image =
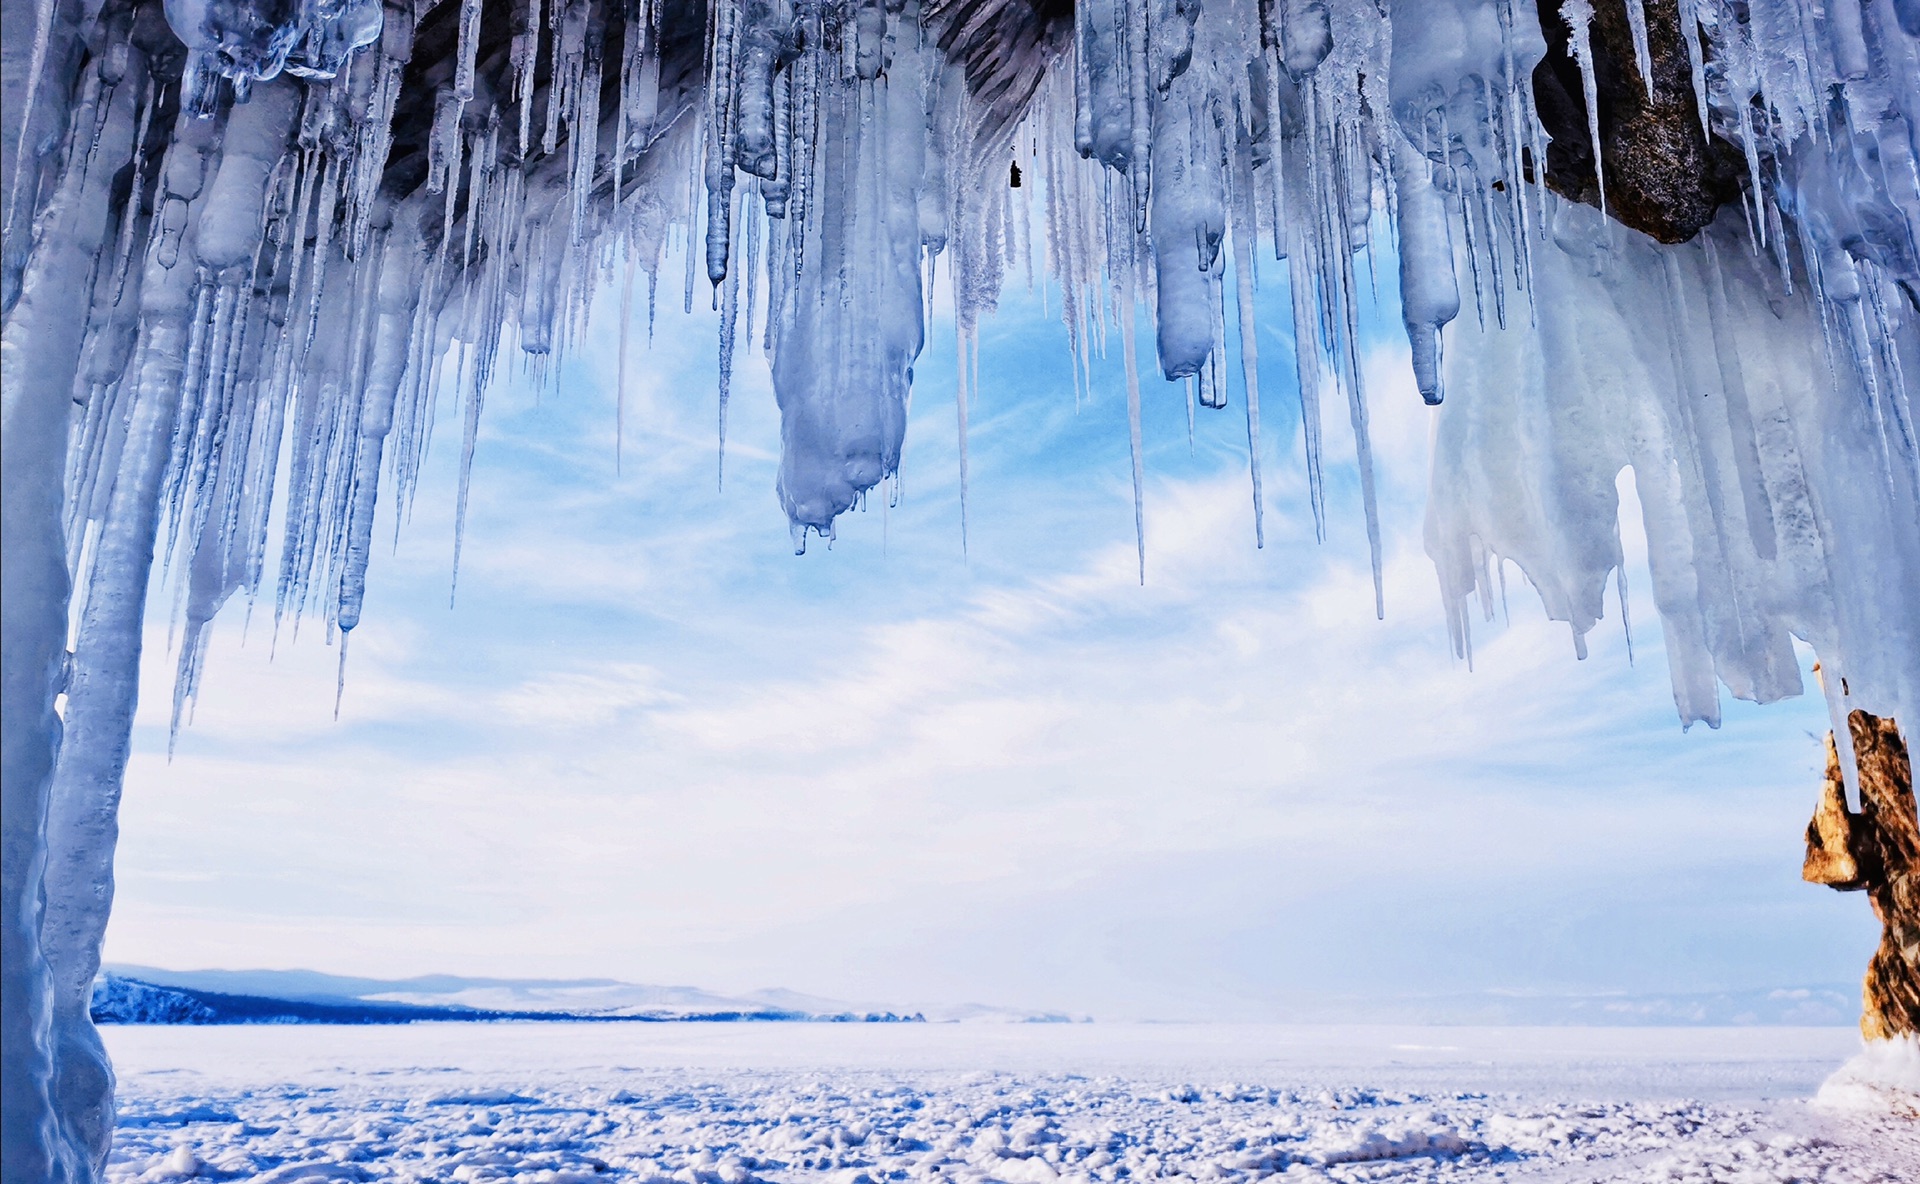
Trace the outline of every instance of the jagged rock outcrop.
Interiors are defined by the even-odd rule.
[[[1920,832],[1908,749],[1895,722],[1855,709],[1848,720],[1853,750],[1858,762],[1859,812],[1848,809],[1839,754],[1832,735],[1828,739],[1828,763],[1821,799],[1808,828],[1803,879],[1842,891],[1866,891],[1883,928],[1882,940],[1869,965],[1863,988],[1862,1032],[1870,1041],[1920,1035]]]
[[[1739,198],[1744,168],[1740,149],[1719,136],[1707,136],[1676,0],[1645,0],[1647,48],[1653,84],[1649,87],[1640,74],[1625,0],[1596,0],[1590,36],[1605,186],[1604,208],[1610,217],[1663,243],[1687,242],[1712,222],[1720,206]],[[1602,207],[1581,70],[1571,45],[1571,31],[1557,4],[1540,4],[1539,16],[1548,51],[1532,77],[1540,121],[1551,137],[1546,153],[1546,184],[1565,198]]]

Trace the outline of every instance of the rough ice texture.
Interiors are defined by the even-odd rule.
[[[118,1146],[106,1174],[114,1182],[224,1179],[628,1181],[656,1184],[906,1180],[966,1184],[1116,1184],[1123,1180],[1306,1181],[1682,1180],[1889,1184],[1911,1178],[1920,1132],[1877,1116],[1810,1113],[1804,1102],[1758,1102],[1810,1071],[1793,1056],[1844,1042],[1736,1032],[1645,1035],[1446,1028],[1448,1049],[1433,1048],[1434,1029],[921,1024],[880,1032],[836,1026],[656,1026],[645,1032],[465,1025],[395,1030],[262,1030],[242,1044],[214,1029],[115,1029],[108,1036],[127,1073]]]
[[[1288,285],[1310,503],[1323,523],[1321,416],[1346,412],[1384,612],[1359,314],[1363,280],[1397,262],[1417,384],[1438,411],[1428,540],[1463,657],[1474,600],[1488,612],[1511,560],[1581,647],[1620,572],[1616,478],[1632,469],[1681,720],[1717,723],[1722,690],[1763,702],[1801,691],[1792,637],[1820,653],[1833,709],[1912,719],[1920,702],[1920,465],[1912,388],[1920,372],[1920,17],[1912,0],[1421,0],[1131,0],[1078,6],[987,0],[476,0],[302,5],[283,0],[4,0],[0,298],[5,318],[6,666],[5,1104],[8,1158],[85,1179],[98,1168],[108,1075],[76,1006],[111,895],[112,822],[153,553],[180,586],[175,721],[190,711],[214,619],[236,601],[283,629],[312,613],[341,648],[363,617],[376,511],[408,502],[435,425],[459,425],[464,499],[485,398],[509,351],[550,377],[612,274],[645,270],[657,285],[669,237],[687,243],[686,305],[703,269],[722,320],[720,427],[740,342],[763,343],[784,417],[779,493],[799,546],[896,474],[912,373],[938,272],[951,283],[959,340],[961,493],[978,326],[1031,235],[1032,190],[1077,369],[1117,342],[1127,367],[1137,527],[1145,521],[1139,418],[1138,313],[1151,315],[1157,365],[1196,409],[1227,407],[1257,358],[1228,359],[1227,309],[1252,331],[1245,270],[1271,250]],[[1010,162],[1040,180],[1012,201]]]

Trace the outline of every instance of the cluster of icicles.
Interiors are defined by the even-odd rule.
[[[114,599],[143,587],[149,534],[188,555],[179,698],[191,696],[209,620],[234,593],[263,587],[274,499],[287,503],[274,613],[318,603],[344,634],[359,622],[377,497],[408,500],[443,389],[463,405],[466,461],[505,327],[532,358],[551,358],[612,270],[658,272],[669,229],[697,235],[721,313],[721,429],[743,314],[751,338],[758,298],[784,424],[780,493],[800,546],[895,472],[938,257],[947,254],[962,339],[962,452],[975,319],[993,305],[1009,258],[1028,258],[1029,207],[997,180],[1010,154],[1044,177],[1046,254],[1081,366],[1117,327],[1137,426],[1136,308],[1151,308],[1160,369],[1203,408],[1228,403],[1227,307],[1235,309],[1258,513],[1258,395],[1252,291],[1264,239],[1290,284],[1306,465],[1319,521],[1321,391],[1331,389],[1351,418],[1378,586],[1379,547],[1356,316],[1355,263],[1381,225],[1393,227],[1414,370],[1428,402],[1442,401],[1441,342],[1469,273],[1477,328],[1550,321],[1540,333],[1495,334],[1467,360],[1482,367],[1508,346],[1551,349],[1554,327],[1600,319],[1603,292],[1639,284],[1677,316],[1649,318],[1683,334],[1713,302],[1686,274],[1724,235],[1663,255],[1524,178],[1546,147],[1527,82],[1544,50],[1536,14],[1514,0],[1424,3],[1395,23],[1368,0],[1136,0],[1083,6],[1040,92],[1023,112],[993,110],[944,55],[916,4],[720,3],[706,12],[699,76],[663,93],[662,22],[689,15],[629,5],[613,62],[606,8],[583,2],[518,10],[501,94],[479,70],[483,0],[464,0],[449,62],[437,71],[424,174],[406,194],[390,184],[396,103],[424,10],[179,2],[166,11],[189,54],[176,93],[138,67],[132,20],[106,21],[75,107],[65,167],[39,213],[40,271],[77,246],[88,277],[72,439],[68,535],[81,585]],[[1739,143],[1751,173],[1740,258],[1707,265],[1714,289],[1765,256],[1779,274],[1733,283],[1741,294],[1812,286],[1818,331],[1789,339],[1805,360],[1818,340],[1828,372],[1809,379],[1866,412],[1896,527],[1914,491],[1914,438],[1900,350],[1911,321],[1914,52],[1893,5],[1686,2],[1700,121]],[[1715,661],[1676,675],[1684,718],[1712,718],[1718,678],[1764,699],[1799,687],[1784,628],[1817,635],[1834,612],[1785,613],[1743,583],[1728,537],[1777,567],[1772,521],[1731,522],[1772,496],[1749,407],[1728,446],[1738,506],[1716,508],[1682,543],[1707,618],[1724,609],[1739,625],[1698,628]],[[1464,493],[1512,468],[1514,453],[1486,454],[1488,464],[1436,490],[1437,558],[1457,606],[1493,554],[1519,559],[1554,611],[1585,633],[1619,549],[1584,537],[1614,514],[1532,524],[1574,539],[1503,540],[1505,502]],[[1675,357],[1740,362],[1731,320]],[[1516,388],[1605,387],[1603,358]],[[1584,67],[1590,4],[1573,0],[1562,9]],[[1671,493],[1713,493],[1706,455]],[[1637,53],[1646,55],[1645,7],[1631,0]],[[173,112],[172,136],[149,134],[160,110]],[[1583,455],[1548,442],[1555,467]],[[1542,283],[1580,287],[1542,302]],[[76,270],[40,277],[72,288]]]
[[[1441,346],[1470,286],[1477,368],[1509,347],[1555,350],[1555,328],[1592,320],[1626,285],[1706,311],[1705,281],[1753,295],[1813,290],[1794,347],[1824,361],[1812,384],[1860,407],[1877,436],[1890,520],[1905,527],[1917,469],[1901,352],[1912,331],[1914,46],[1896,3],[1688,0],[1653,11],[1688,24],[1700,123],[1741,146],[1751,174],[1742,230],[1662,252],[1528,179],[1547,151],[1529,80],[1544,51],[1538,14],[1522,0],[1381,5],[1369,0],[1126,0],[1079,7],[1069,37],[1007,50],[1051,57],[1034,96],[981,96],[941,46],[993,5],[737,0],[684,10],[671,4],[525,0],[484,61],[486,0],[451,7],[173,0],[165,14],[188,54],[174,87],[139,66],[135,13],[105,14],[71,120],[64,171],[42,188],[37,262],[75,245],[88,273],[69,474],[69,537],[83,605],[145,586],[114,530],[186,557],[178,698],[191,698],[209,620],[231,596],[273,586],[275,617],[317,605],[344,634],[359,623],[377,499],[408,501],[442,393],[460,404],[466,461],[504,334],[543,367],[580,327],[593,292],[647,271],[650,302],[670,233],[688,240],[687,302],[702,258],[721,317],[720,433],[739,342],[759,327],[783,413],[782,499],[800,546],[897,471],[909,386],[945,256],[962,338],[961,465],[977,316],[993,306],[1009,261],[1030,259],[1031,193],[1004,184],[1010,157],[1043,179],[1045,254],[1082,373],[1117,328],[1137,426],[1136,309],[1150,311],[1161,374],[1184,383],[1189,406],[1224,407],[1237,374],[1259,488],[1253,284],[1269,249],[1291,291],[1297,386],[1314,517],[1322,523],[1320,409],[1325,392],[1351,419],[1377,584],[1380,553],[1357,322],[1356,268],[1396,257],[1413,367],[1429,403],[1449,385]],[[1689,523],[1683,558],[1702,601],[1704,665],[1676,673],[1684,719],[1714,718],[1718,679],[1763,699],[1799,688],[1785,630],[1816,636],[1837,614],[1764,604],[1724,540],[1749,541],[1760,565],[1781,566],[1758,523],[1730,519],[1770,498],[1764,438],[1729,442],[1735,505]],[[1554,612],[1585,633],[1616,555],[1611,512],[1504,522],[1519,506],[1468,492],[1513,470],[1515,453],[1456,456],[1445,445],[1474,409],[1442,421],[1442,459],[1481,471],[1435,489],[1436,554],[1466,652],[1466,600],[1493,555],[1519,560]],[[396,185],[394,117],[404,81],[433,87],[423,166]],[[1607,388],[1603,357],[1521,389]],[[1590,91],[1589,2],[1561,7]],[[1741,357],[1731,321],[1675,356]],[[411,63],[432,20],[450,26],[449,61]],[[1701,455],[1671,494],[1708,496],[1714,457]],[[277,498],[287,507],[276,572],[269,572],[269,520]],[[1649,5],[1627,0],[1644,76]],[[1685,333],[1700,320],[1641,311],[1639,319]],[[1592,450],[1544,441],[1556,469]],[[1687,426],[1666,447],[1717,448]],[[1239,367],[1227,357],[1229,311],[1239,319]],[[1674,379],[1633,377],[1639,400]]]

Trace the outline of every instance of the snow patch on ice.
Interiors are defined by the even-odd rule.
[[[1355,1128],[1338,1136],[1335,1145],[1320,1154],[1321,1162],[1326,1165],[1418,1157],[1442,1158],[1463,1155],[1473,1149],[1451,1124],[1437,1124],[1431,1115],[1413,1115],[1406,1120],[1369,1129]]]
[[[1869,1041],[1860,1054],[1850,1060],[1823,1084],[1816,1098],[1816,1105],[1831,1112],[1843,1113],[1892,1114],[1910,1118],[1920,1118],[1920,1040],[1910,1036],[1882,1041]]]
[[[1189,1032],[1175,1049],[1151,1031],[1111,1030],[1098,1047],[1135,1067],[1111,1071],[1056,1029],[1026,1029],[1015,1043],[1050,1068],[1003,1069],[1014,1046],[941,1038],[941,1068],[905,1055],[940,1033],[838,1032],[830,1047],[817,1032],[666,1029],[556,1040],[550,1029],[448,1025],[382,1033],[276,1031],[264,1047],[207,1029],[126,1034],[123,1116],[107,1178],[113,1184],[171,1184],[188,1179],[271,1181],[410,1180],[552,1184],[587,1180],[666,1184],[1258,1184],[1265,1181],[1801,1181],[1807,1184],[1896,1184],[1920,1161],[1920,1132],[1905,1120],[1826,1117],[1801,1103],[1713,1102],[1605,1095],[1584,1055],[1559,1032],[1548,1055],[1561,1084],[1514,1093],[1467,1090],[1485,1043],[1450,1062],[1449,1085],[1407,1085],[1405,1064],[1377,1063],[1357,1044],[1375,1088],[1351,1085],[1351,1069],[1310,1068],[1278,1044],[1249,1061],[1244,1043],[1225,1061]],[[1662,1038],[1679,1081],[1697,1088],[1729,1073],[1731,1043],[1710,1063]],[[1533,1038],[1515,1028],[1496,1041],[1510,1058]],[[1642,1084],[1663,1092],[1677,1083],[1646,1062]],[[1617,1054],[1631,1053],[1634,1037],[1608,1035]],[[324,1062],[301,1062],[325,1044]]]

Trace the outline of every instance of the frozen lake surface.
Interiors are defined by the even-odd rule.
[[[1920,1133],[1911,1122],[1822,1115],[1805,1101],[1860,1042],[1850,1029],[1634,1029],[1176,1025],[525,1024],[340,1027],[110,1027],[103,1030],[120,1075],[120,1132],[109,1177],[115,1182],[180,1180],[626,1181],[685,1184],[1133,1184],[1150,1179],[1225,1184],[1263,1180],[1509,1180],[1920,1181]]]

